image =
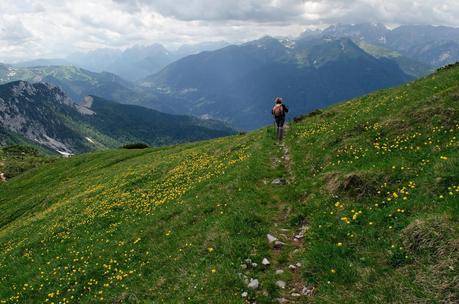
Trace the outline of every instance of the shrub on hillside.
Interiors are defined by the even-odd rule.
[[[145,149],[149,147],[149,146],[143,143],[136,143],[132,144],[128,144],[121,147],[123,149]]]

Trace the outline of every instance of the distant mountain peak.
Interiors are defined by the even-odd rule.
[[[271,45],[276,44],[281,45],[282,43],[277,39],[271,36],[267,35],[255,40],[247,42],[244,44],[242,45],[250,46],[257,45],[255,46],[267,45]]]
[[[292,39],[283,39],[279,41],[287,48],[292,49],[295,47],[296,43],[296,41]]]

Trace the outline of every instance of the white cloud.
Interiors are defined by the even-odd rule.
[[[172,1],[168,0],[113,0],[118,3],[134,12],[147,8],[150,8],[163,15],[182,20],[236,20],[266,22],[277,21],[281,20],[284,21],[301,15],[303,4],[302,0],[234,0],[230,1],[200,0],[176,0]]]
[[[0,16],[0,41],[8,44],[15,45],[19,45],[25,43],[32,38],[32,34],[26,29],[21,21],[18,17],[14,16]]]
[[[213,0],[26,0],[20,1],[0,0],[0,61],[6,58],[61,57],[73,52],[106,47],[126,48],[135,44],[161,43],[169,47],[174,47],[184,43],[196,43],[213,40],[226,40],[232,42],[246,41],[264,35],[297,35],[307,27],[321,27],[334,23],[382,22],[388,24],[437,24],[459,26],[459,1],[455,0]]]

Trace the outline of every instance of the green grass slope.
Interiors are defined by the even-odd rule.
[[[289,139],[293,152],[297,182],[295,188],[299,201],[293,212],[306,217],[311,228],[305,241],[308,248],[302,257],[305,265],[305,278],[319,290],[314,302],[329,303],[339,300],[349,303],[456,303],[459,299],[459,160],[458,139],[459,133],[459,67],[455,66],[421,80],[393,90],[383,91],[332,108],[293,126]]]
[[[0,303],[247,303],[274,303],[276,298],[285,297],[293,303],[389,303],[453,303],[458,301],[459,169],[457,137],[459,129],[459,67],[454,67],[399,88],[383,91],[324,110],[290,125],[286,142],[292,157],[285,157],[285,148],[274,143],[272,128],[260,130],[249,134],[184,145],[142,150],[114,150],[81,155],[56,161],[31,170],[0,185]],[[272,233],[286,243],[281,250],[272,250],[266,239],[266,233]],[[305,239],[296,245],[290,240],[302,225],[306,227]],[[256,290],[248,290],[244,279],[258,278],[261,286]],[[272,186],[271,181],[278,177],[288,177],[290,182],[284,186]],[[291,296],[290,290],[300,291],[303,286],[312,291],[308,296]],[[249,257],[258,267],[245,269],[240,266]],[[275,283],[279,278],[287,282],[287,289],[276,288]],[[298,262],[303,264],[292,273],[287,266]],[[261,267],[261,260],[267,256],[272,266]],[[284,269],[284,274],[275,275],[275,269]],[[241,297],[243,291],[249,291],[246,300]]]
[[[364,50],[368,53],[378,58],[386,58],[391,59],[397,62],[402,71],[408,75],[418,78],[431,74],[434,70],[433,68],[426,64],[407,57],[403,56],[397,51],[389,50],[382,47],[371,44],[361,40],[358,44],[360,48]]]

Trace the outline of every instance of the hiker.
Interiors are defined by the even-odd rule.
[[[274,116],[275,122],[277,126],[277,138],[278,140],[282,140],[283,136],[283,129],[285,121],[285,116],[288,111],[287,105],[286,107],[283,103],[283,102],[282,98],[278,97],[275,100],[275,104],[272,110],[272,115]]]

